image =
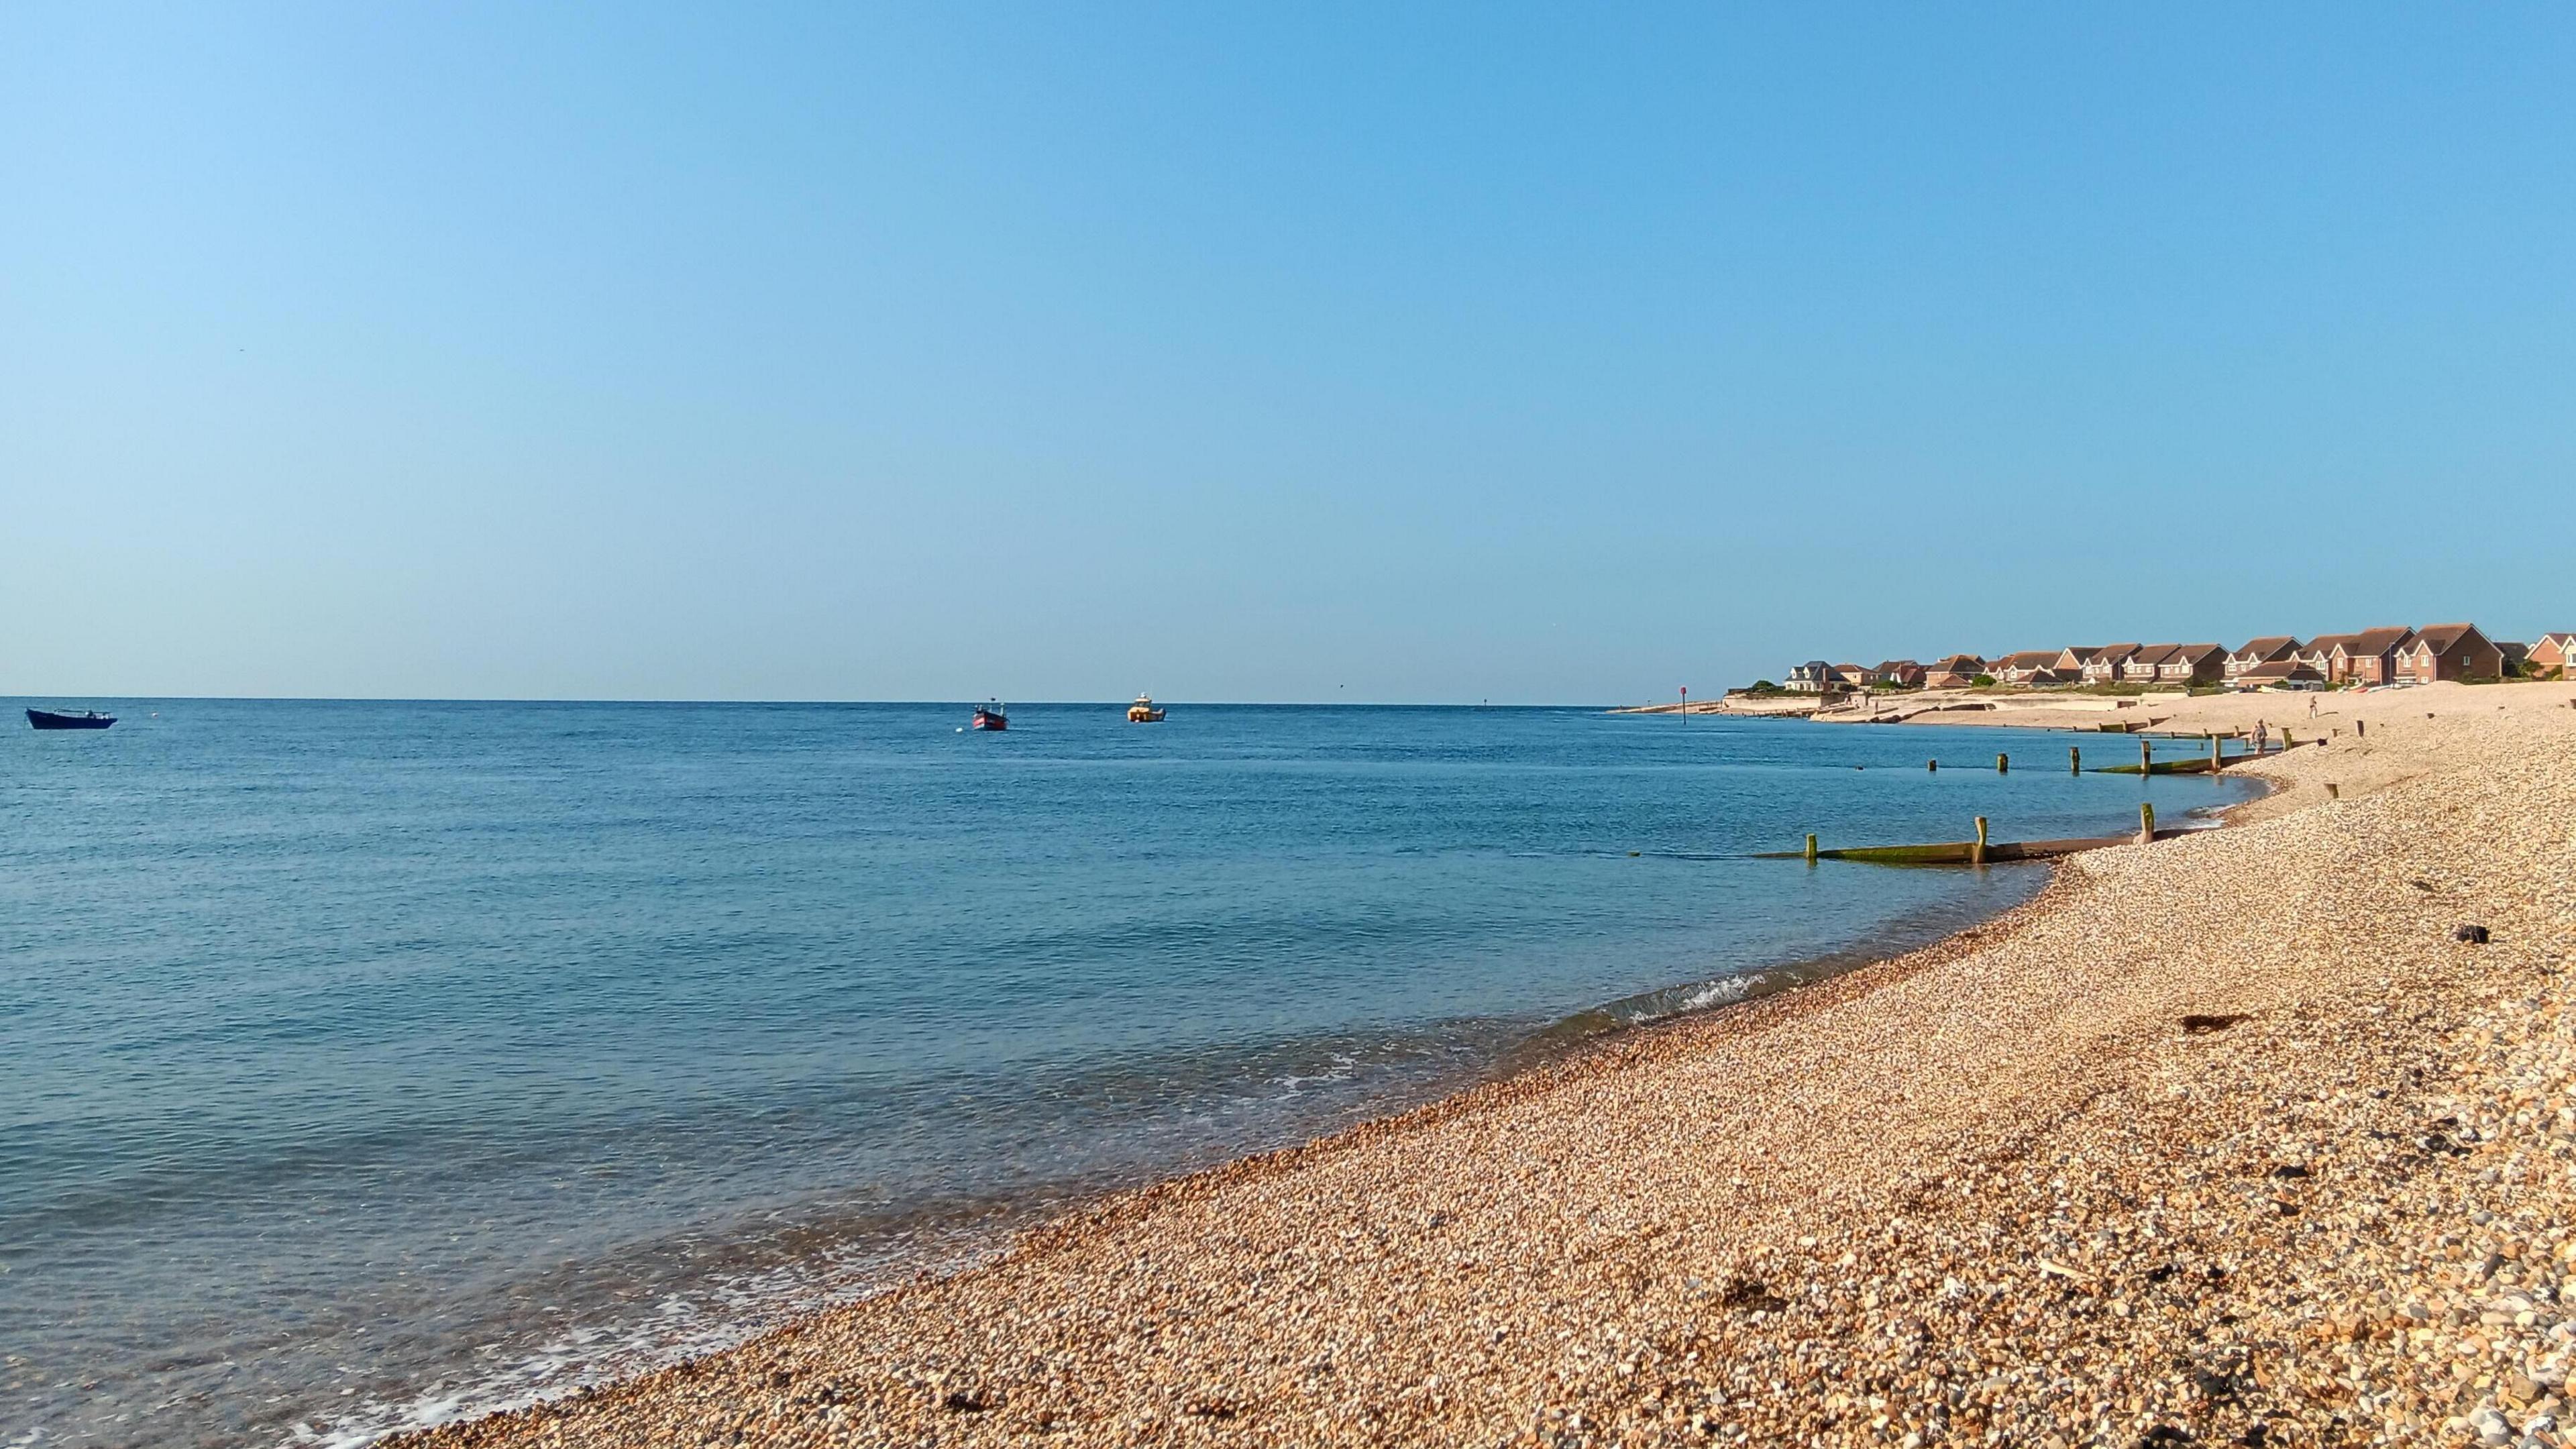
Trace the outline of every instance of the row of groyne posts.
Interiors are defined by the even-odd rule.
[[[1890,864],[1985,864],[1998,861],[2041,859],[2120,844],[2150,843],[2159,837],[2152,802],[2140,802],[2140,825],[2135,835],[2021,842],[1992,842],[1987,817],[1974,817],[1975,840],[1915,845],[1820,849],[1818,835],[1807,833],[1803,851],[1770,853],[1758,858],[1781,859],[1801,858],[1810,863],[1828,859]],[[2147,776],[2170,774],[2213,774],[2249,755],[2226,756],[2224,741],[2243,735],[2206,734],[2209,750],[2206,759],[2154,760],[2152,738],[2140,733],[2138,763],[2095,767],[2095,773]],[[2068,747],[2070,774],[2084,773],[2080,747]],[[1994,762],[1997,774],[2010,773],[2010,755],[1998,752]],[[2275,748],[2288,750],[2299,743],[2291,732],[2283,731]],[[1937,772],[1941,767],[1937,758],[1927,762],[1927,771]],[[2323,744],[2321,737],[2309,743]]]

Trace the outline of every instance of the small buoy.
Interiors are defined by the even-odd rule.
[[[1633,850],[1628,852],[1629,858],[1640,858],[1643,852]]]

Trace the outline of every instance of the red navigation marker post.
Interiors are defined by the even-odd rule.
[[[1687,724],[1687,704],[1688,690],[1686,685],[1680,687],[1680,715],[1683,723]]]

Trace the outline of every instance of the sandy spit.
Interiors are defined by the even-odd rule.
[[[1352,1132],[1134,1193],[1031,1234],[989,1265],[819,1315],[725,1353],[555,1403],[406,1437],[407,1446],[728,1445],[2558,1444],[2576,1298],[2576,711],[2562,687],[2394,691],[2367,731],[2252,765],[2280,785],[2236,828],[2071,858],[2034,904],[1956,939],[1799,992],[1616,1039],[1601,1050]]]

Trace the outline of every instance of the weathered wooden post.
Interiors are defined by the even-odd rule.
[[[2356,719],[2354,723],[2355,734],[2357,739],[2366,737],[2366,721]]]
[[[1819,854],[1818,845],[1818,836],[1814,833],[1808,833],[1805,838],[1805,860],[1811,865],[1817,862]]]
[[[2333,782],[2329,782],[2324,786],[2330,800],[2339,799],[2339,785]]]
[[[1997,763],[1996,767],[1999,774],[2008,773],[2009,765],[2008,754],[1999,753],[1997,757]]]
[[[2070,763],[2070,774],[2080,774],[2081,770],[2080,763],[2080,747],[2070,747],[2069,751]]]
[[[1986,863],[1987,858],[1989,825],[1986,817],[1979,816],[1974,818],[1976,838],[1972,851],[1971,864],[1982,866]]]
[[[2210,753],[2209,768],[2211,773],[2216,774],[2222,766],[2222,738],[2214,732],[2210,736]]]
[[[2152,803],[2142,801],[2140,805],[2140,814],[2141,824],[2138,839],[2139,844],[2148,844],[2153,842],[2155,830],[2155,815]]]
[[[2152,742],[2148,737],[2140,735],[2140,772],[2143,777],[2152,773]]]
[[[1938,766],[1937,758],[1927,761],[1927,772],[1937,772]]]

